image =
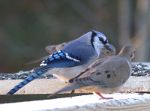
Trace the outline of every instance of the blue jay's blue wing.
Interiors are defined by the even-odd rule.
[[[32,75],[28,76],[25,80],[21,82],[9,91],[7,94],[11,95],[18,91],[20,89],[33,80],[37,78],[43,74],[45,73],[52,68],[56,68],[71,67],[76,66],[81,64],[80,60],[76,58],[74,58],[67,53],[66,53],[62,51],[57,51],[59,52],[56,52],[49,56],[46,60],[42,61],[42,62],[39,68],[34,69],[32,73]]]
[[[47,60],[41,61],[43,62],[39,65],[42,66],[51,66],[51,68],[58,68],[69,67],[73,67],[79,65],[83,64],[82,63],[78,57],[74,57],[71,55],[67,53],[62,51],[57,51],[59,52],[55,52],[46,59]]]

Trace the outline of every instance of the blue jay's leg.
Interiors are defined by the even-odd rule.
[[[58,68],[62,67],[60,68],[67,67],[72,67],[80,64],[80,60],[74,58],[68,55],[69,54],[62,51],[58,51],[58,52],[53,53],[55,54],[49,55],[51,56],[42,62],[40,67],[33,70],[32,75],[28,76],[25,80],[21,82],[9,91],[7,94],[12,95],[27,84],[33,80],[37,78],[43,74],[45,73],[52,68]]]

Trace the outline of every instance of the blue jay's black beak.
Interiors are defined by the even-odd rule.
[[[116,51],[116,50],[114,46],[108,43],[103,46],[109,51],[114,53],[115,55]]]

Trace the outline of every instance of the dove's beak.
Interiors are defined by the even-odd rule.
[[[116,50],[114,46],[108,43],[104,45],[105,48],[112,53],[114,53],[115,55],[116,51]]]

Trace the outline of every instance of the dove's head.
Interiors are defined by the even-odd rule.
[[[125,46],[124,46],[121,50],[118,55],[123,56],[129,59],[130,60],[134,59],[135,55],[135,47],[134,49],[132,45],[127,45]]]
[[[116,48],[112,45],[110,43],[109,47],[111,47],[111,50],[109,50],[105,48],[103,48],[99,57],[100,58],[107,57],[108,56],[112,56],[116,54]]]

